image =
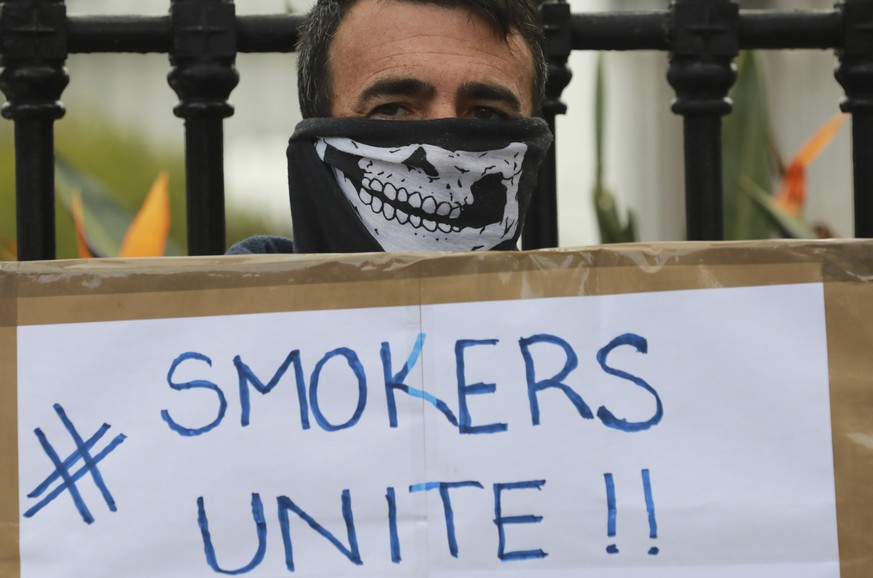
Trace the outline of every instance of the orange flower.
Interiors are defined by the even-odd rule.
[[[782,184],[774,199],[777,206],[793,216],[800,216],[805,203],[806,191],[806,168],[826,147],[830,143],[849,115],[842,113],[838,113],[811,137],[800,149],[782,175]]]
[[[144,202],[129,228],[122,242],[119,252],[119,257],[139,257],[164,256],[170,225],[169,183],[168,174],[162,171],[153,184]]]

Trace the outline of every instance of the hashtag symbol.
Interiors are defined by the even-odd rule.
[[[116,512],[117,508],[114,500],[106,486],[97,465],[127,438],[124,434],[119,434],[100,452],[92,456],[91,451],[109,429],[109,425],[105,423],[85,442],[71,422],[60,404],[54,404],[53,408],[76,445],[76,450],[62,461],[40,427],[33,430],[41,445],[56,469],[27,496],[30,498],[40,498],[59,478],[61,482],[23,515],[28,518],[33,516],[63,493],[68,491],[84,521],[89,524],[93,523],[94,519],[84,502],[75,483],[89,472],[94,483],[102,494],[110,511]],[[81,460],[83,466],[72,473],[71,468]]]

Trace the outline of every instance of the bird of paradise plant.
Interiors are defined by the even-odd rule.
[[[771,133],[765,78],[759,55],[753,52],[745,52],[739,57],[737,81],[731,93],[735,111],[725,119],[723,151],[726,238],[739,240],[771,237],[774,232],[793,238],[815,238],[821,234],[802,217],[806,197],[806,169],[831,142],[847,119],[847,115],[840,113],[825,123],[797,152],[785,168]],[[781,182],[776,194],[772,194],[772,183],[776,178]]]
[[[133,257],[147,257],[164,256],[166,249],[170,225],[169,180],[166,172],[161,172],[153,184],[142,205],[120,243],[118,257],[126,258]],[[80,190],[74,190],[72,197],[72,211],[79,258],[91,258],[98,255],[89,244],[85,224],[84,210]]]
[[[782,185],[774,199],[775,204],[784,211],[796,217],[800,217],[806,200],[806,169],[809,164],[816,159],[834,138],[849,116],[844,113],[838,113],[815,133],[800,149],[782,175]]]
[[[152,257],[165,255],[168,243],[170,224],[169,178],[166,172],[161,172],[153,184],[137,214],[133,218],[123,237],[118,244],[117,256],[122,258],[139,257]],[[70,195],[70,210],[73,220],[78,256],[82,258],[92,258],[100,256],[108,256],[95,249],[91,241],[85,224],[85,210],[80,188],[74,188]],[[16,242],[0,237],[0,260],[17,260]]]
[[[78,256],[82,258],[115,256],[122,257],[143,257],[182,253],[169,236],[170,224],[169,178],[166,172],[161,172],[152,185],[143,203],[135,215],[121,205],[98,184],[58,158],[57,168],[58,196],[64,206],[69,210],[73,220]]]
[[[746,195],[756,203],[774,226],[784,235],[791,238],[812,238],[834,236],[826,225],[814,227],[805,220],[802,213],[806,202],[806,169],[833,139],[847,119],[849,115],[838,113],[821,127],[800,149],[792,159],[787,168],[781,171],[782,182],[778,192],[774,196],[747,177],[744,177],[741,184]]]
[[[768,104],[766,80],[760,56],[754,52],[743,52],[738,60],[738,77],[730,95],[734,104],[733,112],[723,121],[723,175],[725,239],[738,240],[769,238],[775,233],[794,238],[813,238],[822,235],[803,218],[802,213],[806,198],[806,169],[828,145],[844,123],[847,115],[839,114],[829,121],[805,143],[785,169],[773,140]],[[602,54],[598,59],[595,86],[595,180],[593,197],[602,243],[637,241],[636,215],[629,210],[623,224],[615,197],[603,179],[604,97],[605,85]],[[774,180],[782,180],[777,194],[771,193]]]

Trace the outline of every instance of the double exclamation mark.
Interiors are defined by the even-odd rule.
[[[608,537],[613,538],[616,536],[616,522],[617,512],[615,487],[612,473],[605,473],[604,478],[606,487],[608,515],[607,526]],[[655,513],[655,509],[651,486],[650,473],[648,469],[643,469],[641,473],[648,518],[650,532],[649,537],[653,540],[657,539],[657,523]],[[620,551],[615,543],[607,545],[606,550],[608,554],[616,554]],[[659,550],[657,546],[653,546],[648,550],[648,554],[654,556],[658,554]]]

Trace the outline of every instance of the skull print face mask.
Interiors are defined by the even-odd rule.
[[[536,183],[536,171],[552,138],[544,120],[529,118],[511,121],[491,122],[462,119],[446,119],[423,121],[381,121],[350,119],[310,119],[300,122],[289,143],[288,158],[295,250],[301,252],[409,251],[465,251],[515,248],[529,199]]]

